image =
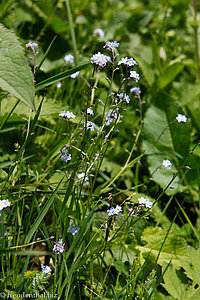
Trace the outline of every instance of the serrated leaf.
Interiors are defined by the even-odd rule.
[[[169,266],[167,270],[164,274],[163,279],[164,277],[164,284],[162,284],[162,285],[170,295],[171,295],[176,299],[186,299],[185,296],[187,284],[187,279],[182,272],[178,269],[172,266]],[[162,269],[164,270],[166,266],[164,263]]]
[[[165,70],[165,71],[158,79],[158,85],[160,89],[162,89],[167,86],[170,82],[172,82],[177,75],[181,72],[183,68],[183,64],[179,63],[175,63],[171,65]]]
[[[157,256],[167,233],[167,231],[159,227],[147,227],[143,232],[142,237],[142,241],[146,244],[143,246],[136,246],[136,249],[140,250],[141,254],[142,252],[143,257],[147,257],[149,255],[154,260]],[[180,259],[187,259],[187,250],[185,246],[183,244],[182,240],[179,236],[172,232],[171,231],[168,235],[166,240],[162,248],[159,258],[158,262],[160,265],[163,261],[168,262],[172,257],[172,262],[178,264],[176,265],[180,265]]]
[[[32,109],[35,110],[34,97],[34,85],[33,76],[26,59],[24,55],[20,44],[15,34],[11,31],[7,29],[0,24],[0,88],[10,93],[14,96],[22,101]]]
[[[195,283],[199,285],[200,285],[200,249],[197,249],[197,250],[191,247],[189,248],[188,249],[188,260],[181,260],[182,267],[183,267],[188,278],[190,278]]]

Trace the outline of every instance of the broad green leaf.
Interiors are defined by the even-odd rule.
[[[200,280],[199,276],[200,272],[200,265],[199,261],[200,257],[200,251],[190,247],[188,249],[188,256],[184,259],[180,259],[181,263],[181,268],[184,269],[184,272],[176,266],[170,266],[167,270],[163,277],[164,279],[164,284],[161,285],[166,289],[167,292],[177,299],[198,300],[200,299]],[[164,262],[162,269],[164,270],[166,265]]]
[[[161,94],[158,99],[156,99],[159,104],[159,108],[152,105],[147,111],[144,120],[144,137],[143,146],[147,154],[147,160],[149,167],[150,174],[153,174],[152,179],[165,188],[172,178],[174,172],[176,172],[190,151],[190,126],[189,121],[186,123],[180,123],[176,122],[170,125],[169,125],[176,117],[177,113],[182,113],[182,110],[173,98]],[[174,194],[185,189],[183,178],[183,174],[176,177],[171,186],[166,192],[168,194]],[[167,170],[165,167],[157,168],[162,165],[162,161],[168,159],[172,162],[172,168]],[[191,181],[194,181],[193,175],[194,170],[187,170],[187,172],[189,177],[193,178]],[[186,172],[185,167],[181,173]]]
[[[189,278],[195,282],[196,284],[200,285],[200,249],[197,249],[197,250],[191,247],[189,248],[188,249],[188,259],[186,260],[181,260],[182,267],[183,267],[188,278]]]
[[[17,38],[13,32],[0,25],[0,88],[10,93],[14,96],[22,101],[32,109],[35,110],[34,97],[34,85],[33,76],[29,66],[26,59],[24,55],[20,44]]]
[[[141,253],[144,258],[148,256],[149,254],[151,259],[155,260],[159,252],[162,245],[164,239],[167,233],[167,231],[159,227],[147,227],[143,232],[142,237],[142,241],[146,244],[143,246],[136,246],[136,250],[137,248]],[[158,262],[160,265],[163,261],[168,262],[172,257],[172,262],[178,264],[176,265],[181,265],[180,260],[181,259],[187,259],[187,250],[183,243],[183,241],[180,236],[171,231],[168,235],[166,240],[164,244],[158,260]]]
[[[158,79],[158,85],[160,89],[163,89],[165,87],[174,80],[175,77],[181,72],[183,68],[183,64],[179,63],[175,63],[171,65],[170,65]]]
[[[185,296],[187,284],[187,279],[182,272],[178,269],[172,266],[169,266],[166,272],[163,277],[164,279],[164,284],[162,284],[162,285],[170,295],[171,295],[176,299],[186,299]],[[164,263],[162,269],[164,270],[166,266]]]

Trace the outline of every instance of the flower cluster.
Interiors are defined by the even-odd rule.
[[[76,226],[74,227],[70,226],[68,230],[68,232],[69,232],[74,236],[77,234],[80,228],[80,226]]]
[[[90,130],[93,131],[96,129],[96,125],[92,122],[91,121],[87,121],[87,123],[84,123],[84,127],[85,127]]]
[[[176,120],[180,123],[180,122],[184,122],[184,124],[187,120],[187,117],[186,116],[181,114],[177,114]]]
[[[131,67],[138,64],[137,63],[131,56],[131,58],[125,57],[126,58],[121,58],[119,62],[118,61],[118,65],[124,64],[122,65],[125,65],[127,67]]]
[[[167,159],[168,160],[163,160],[162,165],[163,166],[168,169],[171,169],[172,165],[172,163]]]
[[[87,175],[83,172],[81,173],[80,173],[77,175],[79,180],[83,180],[83,178],[85,182],[88,181],[89,181],[89,179],[88,175]]]
[[[140,87],[134,87],[130,89],[130,93],[134,95],[136,98],[139,97],[139,96],[141,93]]]
[[[53,250],[56,254],[59,254],[64,252],[64,249],[65,243],[62,243],[62,239],[58,239],[60,240],[54,245]]]
[[[140,197],[142,198],[138,198],[139,204],[141,205],[145,205],[146,208],[152,208],[153,204],[149,199],[148,197],[144,198],[145,197]]]
[[[128,104],[130,103],[130,99],[128,95],[121,93],[116,95],[118,96],[120,100],[122,100]]]
[[[111,62],[111,58],[110,57],[105,55],[100,52],[97,52],[99,53],[93,55],[90,59],[91,63],[95,64],[101,67],[105,67],[108,62]]]
[[[140,78],[139,74],[135,71],[130,71],[130,77],[133,78],[137,83],[140,79]]]
[[[105,48],[108,50],[113,51],[113,49],[118,47],[120,44],[117,42],[116,41],[112,42],[109,41],[105,43],[107,44],[104,45],[104,49]]]
[[[48,276],[51,275],[51,267],[49,266],[45,266],[42,264],[41,263],[42,272],[46,275],[44,276]]]
[[[118,215],[120,211],[121,213],[122,211],[122,207],[118,205],[117,204],[116,208],[112,208],[112,206],[108,211],[107,209],[108,216]]]
[[[70,54],[66,55],[65,55],[64,59],[67,63],[68,62],[72,64],[74,61],[74,56]]]
[[[60,116],[64,119],[66,120],[66,119],[70,120],[68,119],[75,118],[75,115],[71,112],[67,111],[67,113],[64,109],[64,111],[60,111],[62,112],[58,115]]]
[[[111,122],[115,121],[117,118],[117,112],[114,110],[113,109],[109,110],[109,111],[105,113],[106,118],[106,122],[105,125],[108,126],[109,126]]]
[[[0,211],[4,209],[5,208],[9,207],[11,203],[8,199],[3,199],[5,200],[0,200]]]
[[[68,150],[66,149],[61,149],[60,154],[61,152],[61,161],[63,161],[67,162],[71,160],[71,154],[68,154]]]
[[[29,50],[35,50],[33,49],[38,48],[38,44],[37,43],[33,43],[31,40],[30,42],[26,44],[26,49]]]

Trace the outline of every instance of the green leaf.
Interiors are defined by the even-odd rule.
[[[152,86],[153,82],[154,84],[155,78],[155,73],[153,69],[152,70],[152,65],[148,64],[145,60],[142,59],[137,56],[134,55],[134,57],[136,60],[140,69],[142,70],[143,75],[145,78],[149,86]]]
[[[168,85],[168,84],[172,82],[175,77],[181,72],[183,68],[183,64],[179,63],[175,63],[171,65],[170,65],[158,79],[158,85],[160,89],[162,89]]]
[[[158,260],[158,262],[160,265],[163,261],[168,262],[172,257],[172,262],[176,263],[177,265],[181,265],[180,260],[181,259],[187,259],[187,250],[183,243],[183,239],[178,235],[171,231],[168,235],[168,236],[164,244]],[[159,227],[147,227],[143,232],[142,237],[142,241],[147,244],[143,246],[136,246],[136,249],[140,250],[141,254],[142,252],[143,257],[147,257],[149,255],[150,258],[154,260],[157,256],[159,252],[164,239],[167,233],[167,231]]]
[[[121,261],[117,260],[118,261],[115,261],[114,265],[116,270],[120,272],[122,272],[126,274],[127,274],[127,272],[128,270],[126,265]]]
[[[10,93],[14,96],[22,101],[32,109],[35,110],[34,97],[34,85],[33,76],[31,71],[25,58],[20,44],[17,38],[14,33],[4,27],[0,23],[0,88]]]
[[[148,160],[150,174],[153,174],[152,178],[163,188],[165,188],[172,178],[174,173],[176,173],[179,167],[183,162],[189,152],[190,138],[190,126],[189,121],[186,123],[180,123],[176,122],[170,125],[168,124],[174,120],[175,120],[177,113],[182,113],[182,110],[179,105],[175,102],[173,98],[161,94],[156,100],[159,104],[159,108],[152,105],[147,111],[144,120],[144,137],[143,146],[147,154],[147,162]],[[168,188],[166,192],[168,194],[174,194],[179,191],[182,192],[186,187],[182,179],[183,177],[183,172],[186,172],[186,169],[183,169],[182,174],[176,177],[171,186],[174,189]],[[172,162],[172,168],[169,170],[163,167],[157,168],[162,165],[162,161],[168,159]],[[191,180],[194,180],[191,174],[194,170],[187,170],[188,174],[190,174]]]
[[[169,266],[163,277],[164,279],[164,284],[161,285],[166,289],[168,293],[174,297],[176,299],[186,299],[185,296],[187,284],[187,279],[182,272],[178,269],[172,266]],[[165,269],[166,265],[164,263],[162,269]]]
[[[190,278],[196,284],[200,285],[200,249],[197,249],[197,250],[191,247],[189,248],[188,249],[188,259],[186,260],[181,260],[182,267],[183,267],[188,278]]]

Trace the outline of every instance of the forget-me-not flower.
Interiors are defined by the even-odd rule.
[[[37,43],[33,43],[31,40],[30,42],[26,44],[26,49],[29,50],[35,50],[33,49],[38,48],[38,44]]]
[[[71,154],[68,154],[68,150],[67,149],[63,149],[60,151],[61,155],[61,159],[60,157],[61,161],[63,161],[67,162],[71,160]]]
[[[71,78],[74,79],[79,75],[80,71],[78,71],[70,75]]]
[[[64,109],[64,111],[60,111],[62,112],[58,115],[64,118],[62,119],[66,119],[64,120],[68,119],[68,120],[76,117],[75,116],[72,112],[67,111],[67,113]]]
[[[180,123],[180,122],[184,122],[184,124],[187,120],[187,117],[186,116],[181,114],[177,114],[176,120]]]
[[[116,41],[112,42],[108,41],[108,43],[107,41],[104,47],[105,48],[111,51],[115,48],[117,48],[120,44],[117,42]]]
[[[165,168],[170,169],[171,169],[172,165],[172,163],[167,159],[168,160],[163,160],[162,164]]]
[[[135,71],[130,71],[130,76],[132,79],[133,77],[135,81],[137,82],[141,79],[140,78],[139,74]]]
[[[68,230],[68,232],[69,232],[74,236],[77,234],[80,228],[80,226],[76,226],[74,227],[70,226]]]
[[[51,274],[51,267],[49,266],[44,266],[42,263],[41,265],[42,271],[45,275],[46,276],[50,276]]]
[[[59,240],[57,243],[56,242],[53,248],[53,251],[57,254],[63,253],[64,251],[64,249],[65,243],[62,242],[62,238],[60,239]]]
[[[65,55],[64,59],[67,63],[68,62],[72,64],[74,61],[74,56],[70,54],[66,54],[68,55]]]
[[[5,208],[9,207],[11,203],[8,199],[3,199],[5,200],[0,200],[0,211],[4,209]]]
[[[87,125],[86,123],[84,123],[84,127],[85,127],[90,130],[93,131],[96,129],[96,125],[92,122],[91,121],[87,121]]]

